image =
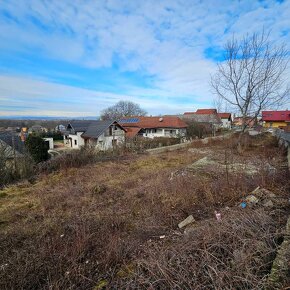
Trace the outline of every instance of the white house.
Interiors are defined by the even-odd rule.
[[[225,128],[230,129],[232,126],[232,118],[231,113],[218,113],[218,115],[220,118],[222,122],[222,127]]]
[[[124,118],[119,121],[122,126],[126,129],[126,136],[130,138],[134,137],[138,135],[148,138],[163,137],[170,137],[172,138],[185,137],[186,133],[187,124],[179,118],[174,116],[156,117],[145,117],[128,117]]]
[[[78,120],[76,121],[72,121],[67,125],[67,129],[64,135],[64,144],[69,147],[74,148],[79,148],[83,146],[88,146],[95,147],[100,150],[107,150],[124,143],[125,139],[125,130],[118,122],[110,120],[104,121],[96,121]]]

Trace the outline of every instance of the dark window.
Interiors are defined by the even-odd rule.
[[[77,145],[77,140],[74,140],[74,144]]]

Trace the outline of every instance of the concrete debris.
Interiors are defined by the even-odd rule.
[[[181,176],[185,177],[186,175],[187,177],[188,173],[185,169],[180,169],[182,170],[176,170],[178,171],[171,172],[169,179],[170,181],[174,179],[174,177]]]
[[[272,200],[266,200],[263,204],[264,207],[266,207],[270,208],[274,207],[274,204]]]
[[[165,238],[165,235],[162,235],[158,238],[163,239]]]
[[[266,188],[262,188],[258,187],[252,191],[250,195],[246,196],[239,205],[240,207],[244,208],[248,206],[255,206],[259,205],[267,208],[271,208],[275,207],[280,208],[284,208],[289,206],[289,203],[286,197],[278,196],[269,190],[265,189]]]
[[[252,175],[258,173],[258,171],[257,167],[251,164],[232,163],[232,164],[225,165],[213,160],[206,156],[196,161],[192,164],[186,168],[190,170],[201,169],[208,167],[212,169],[223,170],[228,170],[228,172],[233,173],[238,173],[243,172],[248,175]]]
[[[219,166],[219,163],[216,162],[212,160],[207,157],[204,157],[196,161],[192,164],[187,167],[189,169],[197,169],[205,167],[209,165],[212,165]]]
[[[220,223],[221,219],[221,213],[216,211],[215,212],[215,216],[218,222],[219,221]]]
[[[256,196],[252,195],[250,195],[246,197],[245,200],[247,204],[252,205],[256,205],[259,201],[259,200]]]
[[[277,171],[277,169],[273,166],[268,163],[266,164],[264,169],[267,169],[265,170],[272,174],[275,174]]]
[[[178,227],[181,228],[182,228],[190,224],[195,222],[195,220],[193,216],[191,215],[189,215],[189,216],[178,224]]]

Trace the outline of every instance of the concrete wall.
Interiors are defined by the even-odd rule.
[[[288,167],[290,171],[290,133],[285,132],[282,130],[277,129],[273,134],[278,138],[278,142],[280,146],[284,146],[286,149],[287,147],[287,151]]]
[[[173,151],[188,147],[193,142],[187,142],[185,143],[172,145],[170,146],[165,146],[151,149],[145,150],[150,154],[158,154],[170,151]]]
[[[53,138],[43,138],[43,140],[49,143],[49,149],[54,149],[54,143]]]
[[[145,150],[150,154],[158,154],[170,151],[173,151],[188,147],[196,142],[200,142],[200,140],[203,144],[207,144],[210,140],[220,140],[229,138],[231,136],[230,132],[229,134],[221,135],[222,136],[209,137],[202,139],[198,139],[191,141],[179,144],[177,144],[169,146],[165,146],[151,149]]]
[[[81,134],[84,132],[77,132],[77,134],[69,134],[69,136],[67,137],[71,138],[72,142],[71,147],[75,149],[81,148],[80,147],[85,145],[84,140],[81,136]],[[69,145],[70,147],[70,144]]]

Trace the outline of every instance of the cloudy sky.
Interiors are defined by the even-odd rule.
[[[216,62],[221,59],[223,45],[234,32],[237,37],[249,33],[271,28],[271,40],[281,42],[290,43],[290,1],[263,1],[245,0],[241,1],[211,0],[197,1],[191,0],[20,0],[0,0],[0,116],[30,115],[37,116],[97,116],[102,109],[121,100],[130,100],[138,103],[151,114],[163,114],[178,113],[212,106],[213,96],[209,84],[210,74],[216,70]]]

